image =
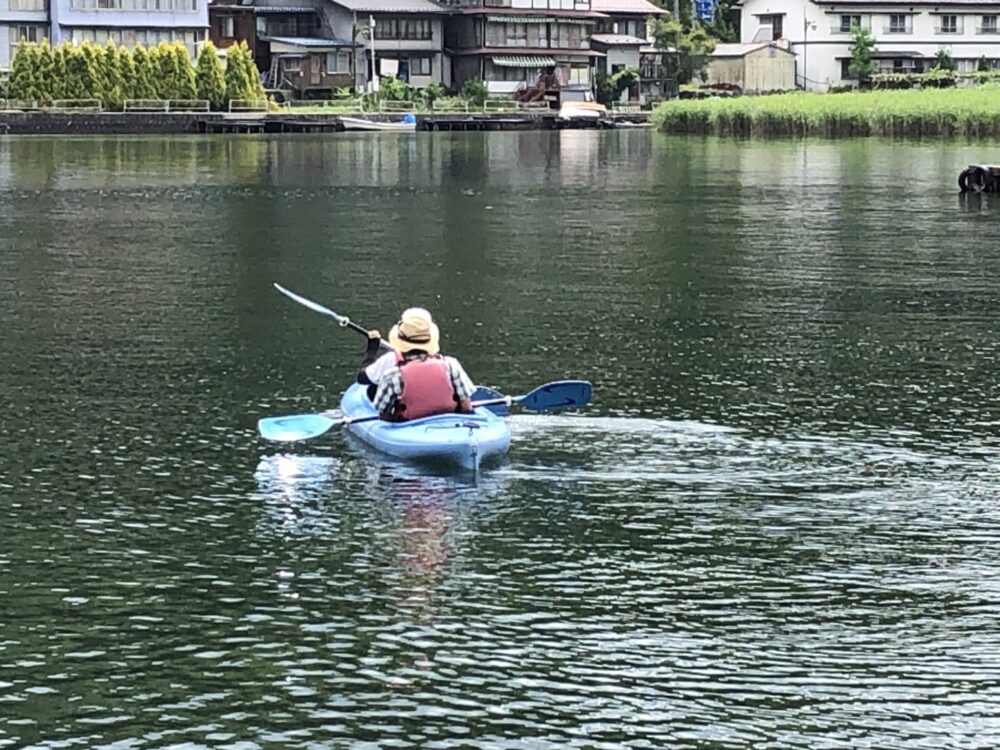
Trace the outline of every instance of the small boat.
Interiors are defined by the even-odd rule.
[[[560,104],[558,116],[560,120],[579,120],[598,121],[607,118],[607,108],[594,100],[591,92],[578,90],[566,90],[562,92],[559,100]]]
[[[356,131],[390,131],[411,132],[416,130],[416,120],[415,116],[411,114],[406,114],[402,121],[396,122],[377,121],[366,118],[343,116],[339,118],[342,125],[345,130]]]
[[[377,450],[401,459],[452,466],[471,471],[478,471],[482,463],[501,458],[508,450],[511,437],[509,428],[505,421],[481,406],[470,414],[451,413],[432,416],[405,422],[389,422],[378,420],[346,425],[344,429],[357,438]],[[376,412],[367,395],[366,387],[353,383],[343,394],[340,406],[344,416],[354,418],[375,416]]]

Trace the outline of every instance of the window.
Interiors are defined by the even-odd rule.
[[[910,16],[903,14],[893,14],[889,16],[889,25],[886,29],[887,33],[896,33],[900,34],[909,33],[910,29]]]
[[[776,14],[772,15],[763,15],[758,18],[760,18],[759,22],[761,26],[770,26],[772,30],[772,40],[780,40],[783,36],[783,14]]]
[[[89,10],[97,9],[104,10],[141,10],[171,12],[192,11],[197,10],[197,0],[70,0],[70,7],[74,9]],[[18,0],[22,2],[34,0]]]
[[[46,11],[45,0],[10,0],[9,5],[9,9],[12,11]]]
[[[417,40],[431,40],[433,36],[432,23],[430,19],[403,19],[381,18],[376,20],[376,39]]]
[[[572,66],[569,71],[569,78],[568,83],[571,85],[587,85],[590,83],[589,66]]]
[[[519,23],[505,24],[506,32],[506,46],[511,47],[527,47],[527,24]]]
[[[300,58],[294,57],[286,57],[281,60],[283,70],[287,73],[292,72],[300,72],[301,68],[301,62]]]
[[[957,15],[942,15],[939,29],[939,33],[948,34],[954,34],[959,33],[959,23]]]
[[[997,17],[996,15],[984,15],[982,18],[982,24],[979,30],[979,33],[984,34],[995,34],[998,32]]]
[[[409,60],[409,72],[411,76],[431,76],[431,65],[432,61],[430,57],[411,57]]]
[[[347,51],[339,51],[327,53],[327,74],[344,75],[350,74],[351,62],[351,52]]]
[[[840,25],[839,30],[843,33],[850,33],[854,26],[861,27],[861,15],[840,15]]]
[[[225,16],[220,18],[220,36],[227,39],[235,37],[235,20],[233,16]]]
[[[855,80],[849,69],[851,60],[849,59],[841,59],[841,79],[846,80]]]

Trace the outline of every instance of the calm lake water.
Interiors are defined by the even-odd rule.
[[[1000,399],[997,388],[1000,287],[1000,200],[961,200],[954,181],[962,166],[989,158],[986,145],[682,140],[639,131],[498,134],[368,134],[276,139],[0,139],[0,748],[521,748],[956,748],[993,748],[1000,744]],[[332,407],[356,368],[364,342],[273,292],[274,280],[384,331],[408,304],[427,305],[441,324],[445,345],[479,382],[516,394],[548,380],[577,376],[594,381],[595,402],[578,414],[515,416],[510,461],[478,479],[430,475],[377,458],[336,434],[292,449],[263,444],[253,429],[258,417]]]

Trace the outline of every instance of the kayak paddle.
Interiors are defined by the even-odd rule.
[[[263,439],[281,442],[294,442],[318,437],[336,426],[376,421],[381,417],[374,415],[354,419],[340,415],[339,410],[321,413],[265,418],[258,421],[258,430]],[[592,392],[592,385],[588,381],[570,380],[549,383],[538,387],[524,395],[502,397],[472,402],[473,408],[515,404],[531,410],[544,411],[584,406],[589,402]]]

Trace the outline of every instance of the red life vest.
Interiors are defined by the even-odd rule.
[[[397,419],[408,421],[437,414],[455,412],[456,404],[449,368],[441,354],[407,360],[397,353],[397,364],[400,368],[402,384],[402,391],[396,402],[395,413]]]

